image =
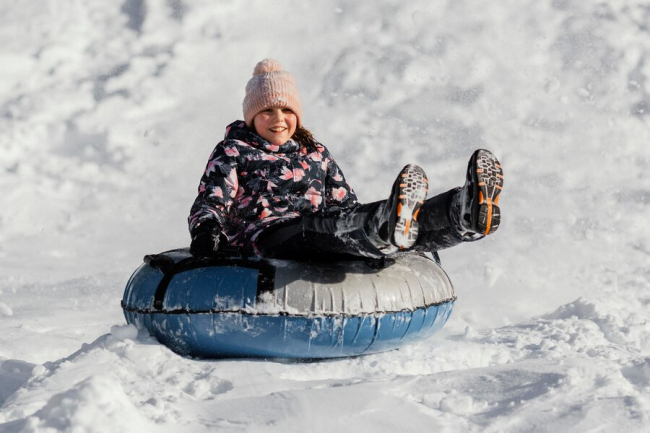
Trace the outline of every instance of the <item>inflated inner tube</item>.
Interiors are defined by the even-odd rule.
[[[330,262],[323,263],[229,257],[213,259],[195,259],[185,248],[145,257],[145,261],[134,273],[127,284],[122,301],[122,306],[127,322],[146,329],[159,341],[179,354],[196,357],[330,358],[360,355],[394,349],[406,343],[427,338],[442,328],[449,316],[456,298],[449,278],[439,265],[428,257],[410,254],[391,259]]]

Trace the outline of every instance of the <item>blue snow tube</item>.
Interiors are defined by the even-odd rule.
[[[391,259],[330,262],[322,263],[240,258],[198,259],[192,257],[186,248],[144,257],[146,262],[138,268],[127,283],[122,302],[122,306],[127,322],[146,329],[161,343],[182,355],[205,358],[244,357],[317,359],[353,356],[389,350],[430,337],[446,323],[456,298],[449,278],[439,265],[428,257],[410,254]]]

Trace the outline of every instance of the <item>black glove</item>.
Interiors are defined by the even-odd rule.
[[[215,224],[212,224],[208,222],[202,222],[196,226],[192,234],[192,239],[190,249],[191,254],[196,257],[216,257],[219,248],[220,234],[218,229]]]

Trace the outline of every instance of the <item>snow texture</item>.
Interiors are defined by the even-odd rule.
[[[0,338],[0,432],[98,431],[392,432],[397,431],[524,432],[646,431],[650,416],[650,184],[647,173],[650,166],[650,10],[639,0],[599,2],[556,0],[505,2],[407,0],[370,2],[286,1],[281,2],[188,0],[103,2],[49,1],[0,2]],[[492,237],[442,252],[442,260],[459,296],[454,312],[439,337],[389,353],[327,362],[301,363],[255,360],[201,361],[179,357],[124,322],[119,303],[124,285],[145,254],[189,245],[186,220],[204,164],[228,123],[240,117],[244,88],[257,61],[270,56],[295,75],[302,95],[305,125],[329,148],[363,202],[385,198],[398,171],[407,163],[421,164],[429,176],[431,195],[462,184],[467,160],[474,148],[487,147],[499,157],[505,170],[501,229]]]

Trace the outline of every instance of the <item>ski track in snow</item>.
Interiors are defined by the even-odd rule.
[[[0,209],[0,432],[94,431],[333,431],[609,431],[644,432],[650,419],[650,232],[648,225],[650,114],[650,41],[646,24],[650,16],[644,2],[525,1],[507,6],[477,2],[284,2],[271,8],[261,1],[226,2],[133,0],[87,4],[66,0],[0,4]],[[119,305],[125,283],[144,255],[189,244],[185,220],[207,158],[229,122],[241,117],[242,91],[256,61],[273,56],[297,77],[302,96],[306,125],[328,146],[363,202],[384,198],[401,166],[412,161],[426,168],[433,194],[461,184],[467,159],[477,146],[492,149],[504,165],[503,223],[495,236],[441,253],[443,263],[460,297],[444,330],[433,339],[395,351],[350,359],[305,363],[276,360],[197,360],[180,357],[125,323]],[[268,30],[268,22],[283,22],[282,30]]]

